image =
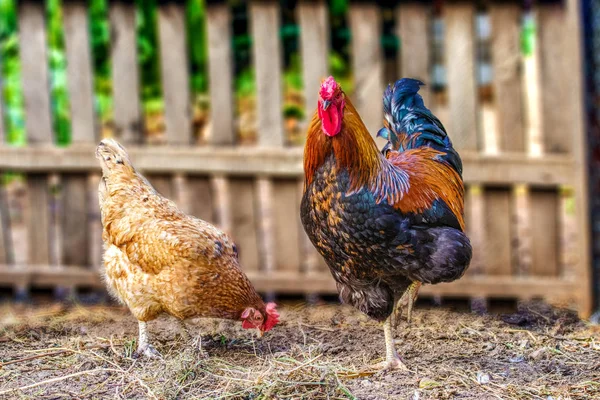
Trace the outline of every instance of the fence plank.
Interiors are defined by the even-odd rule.
[[[531,207],[532,219],[532,250],[533,260],[531,274],[535,276],[558,276],[559,256],[559,245],[558,220],[559,214],[557,193],[554,191],[532,191],[531,195],[532,209]]]
[[[500,143],[501,151],[526,151],[525,140],[524,123],[521,78],[520,22],[521,10],[519,4],[506,4],[492,3],[490,7],[490,14],[492,29],[492,55],[494,71],[494,92],[496,101],[497,121]]]
[[[4,182],[0,182],[0,262],[4,264],[15,264],[12,237],[10,211],[8,201],[6,186]]]
[[[231,50],[231,16],[228,6],[224,1],[217,4],[208,1],[206,11],[207,15],[208,53],[210,97],[210,115],[212,131],[210,135],[210,143],[217,145],[229,145],[235,143],[235,137],[233,125],[233,86],[232,82],[233,64]]]
[[[40,2],[29,0],[19,1],[19,36],[21,67],[21,74],[23,85],[23,92],[25,112],[25,125],[28,143],[32,144],[45,143],[51,143],[53,139],[49,85],[49,75],[46,48],[47,42],[46,38],[44,4]]]
[[[396,14],[397,27],[396,31],[401,43],[400,49],[399,66],[399,77],[408,77],[418,79],[428,84],[419,91],[422,96],[426,106],[430,106],[429,102],[430,98],[430,70],[429,66],[430,48],[430,33],[429,6],[413,3],[403,3],[398,6]]]
[[[569,153],[572,149],[572,134],[566,133],[573,131],[571,123],[573,116],[565,107],[565,102],[571,89],[571,81],[565,78],[572,75],[574,67],[573,61],[565,56],[567,43],[565,31],[566,21],[566,15],[564,7],[559,3],[539,6],[538,10],[540,53],[540,69],[541,75],[538,84],[542,85],[542,115],[544,152],[561,153]]]
[[[188,180],[187,176],[181,173],[176,173],[171,179],[171,185],[173,192],[173,199],[179,208],[185,213],[189,215],[191,212],[191,201]]]
[[[467,215],[467,223],[466,230],[471,242],[473,249],[473,255],[471,263],[467,273],[470,275],[481,275],[484,271],[486,258],[485,257],[485,241],[486,237],[485,224],[485,200],[483,191],[483,187],[479,184],[473,184],[466,187],[465,206],[465,212]]]
[[[354,92],[352,98],[357,109],[369,132],[375,137],[377,130],[382,127],[383,107],[381,100],[384,88],[383,75],[383,59],[380,41],[381,18],[377,4],[357,3],[352,2],[350,6],[349,15],[349,20],[352,33],[352,66],[354,73]]]
[[[174,201],[172,182],[171,178],[167,175],[150,175],[148,178],[151,184],[161,196]]]
[[[86,2],[82,1],[68,1],[63,3],[63,13],[65,32],[65,42],[67,62],[67,76],[70,104],[71,132],[72,142],[95,142],[97,137],[96,133],[93,92],[92,71],[88,18]]]
[[[317,104],[318,98],[318,90],[322,78],[325,78],[328,74],[328,55],[330,39],[327,6],[323,0],[317,1],[301,1],[298,5],[298,17],[301,30],[300,43],[301,47],[306,118],[308,122],[312,116]]]
[[[532,262],[532,249],[531,226],[532,222],[531,217],[531,201],[529,188],[523,184],[519,184],[514,186],[512,191],[513,205],[514,203],[513,212],[514,248],[514,270],[516,275],[521,276],[530,274]]]
[[[274,189],[273,181],[267,178],[261,177],[256,180],[257,206],[257,225],[259,244],[260,267],[267,275],[272,273],[276,268],[275,229],[274,200]]]
[[[570,136],[571,143],[570,147],[576,163],[575,178],[572,184],[576,192],[575,201],[576,224],[578,233],[577,244],[577,250],[578,258],[577,263],[573,267],[577,272],[579,287],[584,289],[578,291],[578,308],[582,317],[587,317],[591,314],[593,297],[592,292],[591,260],[590,227],[588,188],[587,140],[585,126],[584,104],[582,96],[584,79],[580,69],[570,72],[569,89],[565,94],[565,104],[570,108],[571,120],[570,128],[574,134]],[[566,33],[565,58],[570,61],[572,66],[582,66],[582,56],[581,11],[579,0],[566,0],[564,11],[566,15]]]
[[[161,74],[165,109],[166,135],[168,144],[182,145],[191,144],[192,140],[190,89],[185,24],[185,2],[175,1],[160,4],[158,11]]]
[[[229,180],[222,176],[215,176],[211,178],[211,185],[212,193],[214,193],[214,202],[213,200],[215,222],[220,228],[228,234],[232,235],[232,225],[233,227],[232,217],[231,186]]]
[[[485,246],[485,273],[491,275],[510,275],[512,271],[511,242],[511,206],[510,202],[511,198],[509,191],[504,189],[491,189],[487,188],[485,192],[485,233],[486,237]]]
[[[47,175],[42,175],[32,174],[27,177],[29,204],[28,233],[29,241],[29,253],[28,262],[31,264],[50,264],[49,231],[50,218],[49,209],[49,191]]]
[[[141,114],[138,63],[137,65],[135,5],[131,2],[119,0],[110,1],[109,15],[111,27],[111,62],[113,93],[113,112],[116,138],[125,143],[140,143],[144,140],[141,126]]]
[[[89,264],[97,271],[99,271],[102,265],[102,225],[101,221],[98,197],[98,189],[101,177],[99,173],[89,174],[87,181],[87,199],[88,227],[88,256]]]
[[[88,249],[88,233],[82,228],[88,226],[88,176],[81,174],[75,175],[63,175],[62,195],[63,215],[63,237],[62,256],[64,264],[69,265],[90,265],[89,254],[82,249]]]
[[[235,207],[231,207],[231,225],[232,235],[238,247],[240,260],[242,267],[245,271],[258,271],[260,263],[258,251],[259,245],[257,235],[256,199],[254,182],[249,179],[231,179],[229,182],[231,197],[235,199]]]
[[[216,219],[213,210],[213,192],[209,178],[198,176],[188,176],[187,183],[187,189],[189,193],[190,209],[190,213],[196,217],[216,225]]]
[[[297,272],[301,270],[300,246],[301,240],[299,235],[302,229],[299,215],[300,203],[300,199],[298,195],[298,185],[296,180],[278,180],[274,182],[274,187],[277,188],[274,198],[274,230],[277,271],[293,271]]]
[[[445,8],[446,32],[445,40],[448,81],[448,91],[450,118],[450,130],[454,145],[460,149],[474,150],[479,149],[477,127],[477,98],[475,66],[474,33],[474,5],[470,3],[451,3]]]
[[[250,5],[251,31],[253,38],[253,59],[256,72],[257,103],[257,124],[259,135],[258,141],[260,145],[269,146],[279,146],[285,143],[283,127],[281,72],[282,67],[281,54],[281,47],[279,37],[279,3],[274,1],[252,1]]]

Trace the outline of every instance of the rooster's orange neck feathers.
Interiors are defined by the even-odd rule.
[[[332,153],[335,157],[337,166],[349,171],[352,188],[357,188],[372,181],[380,171],[382,160],[382,155],[378,150],[374,141],[350,100],[346,96],[341,131],[336,135],[330,138],[323,132],[321,121],[316,111],[309,126],[304,155],[304,166],[306,186],[310,185],[317,170]]]

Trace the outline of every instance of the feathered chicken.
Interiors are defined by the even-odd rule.
[[[403,79],[387,89],[384,98],[386,128],[379,133],[390,141],[380,153],[353,105],[333,78],[329,77],[321,84],[317,109],[309,127],[304,156],[305,187],[301,207],[301,219],[309,238],[326,261],[336,282],[341,299],[376,320],[383,321],[386,347],[385,368],[405,367],[394,347],[392,329],[395,314],[399,311],[403,294],[409,297],[409,310],[421,283],[433,284],[457,280],[468,267],[472,252],[469,240],[464,233],[462,168],[460,158],[453,148],[441,124],[425,107],[418,93],[419,81]]]
[[[207,222],[185,214],[171,201],[161,196],[133,166],[125,149],[114,140],[106,139],[97,146],[96,155],[101,164],[103,176],[99,188],[99,198],[103,228],[105,279],[110,292],[127,306],[139,322],[139,337],[137,353],[152,357],[161,355],[148,342],[146,323],[165,313],[175,317],[180,323],[186,337],[187,330],[183,321],[188,318],[205,317],[241,320],[243,329],[256,328],[260,334],[271,329],[278,321],[279,316],[274,303],[265,304],[240,268],[236,246],[227,235]]]

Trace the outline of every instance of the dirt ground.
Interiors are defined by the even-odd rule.
[[[166,317],[149,324],[152,339],[164,360],[132,359],[138,325],[125,309],[106,307],[60,306],[18,309],[11,306],[0,307],[0,398],[128,398],[182,399],[187,398],[235,399],[478,399],[600,399],[600,328],[578,320],[574,314],[537,303],[523,306],[515,314],[482,316],[440,308],[417,309],[412,325],[402,324],[396,334],[398,351],[411,371],[374,372],[370,365],[382,360],[384,345],[381,326],[348,307],[336,305],[310,306],[289,304],[281,307],[283,322],[259,340],[235,322],[202,320],[188,322],[190,332],[203,333],[202,344],[209,356],[205,358],[191,343],[183,341],[173,320]]]

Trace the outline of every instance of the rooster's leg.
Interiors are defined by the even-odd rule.
[[[398,301],[394,309],[393,316],[393,325],[395,329],[400,321],[404,304],[402,303],[406,303],[407,313],[407,322],[410,324],[412,317],[412,313],[413,307],[418,295],[418,292],[422,284],[421,282],[415,281],[410,285]]]
[[[392,321],[393,317],[391,316],[384,322],[383,329],[384,327],[384,332],[386,348],[386,360],[383,365],[383,368],[387,370],[396,369],[400,369],[407,370],[407,368],[399,356],[395,348],[395,346],[392,331]]]
[[[149,343],[146,322],[142,321],[138,321],[139,327],[139,331],[138,348],[136,352],[136,356],[144,355],[150,358],[162,358],[161,354]]]

